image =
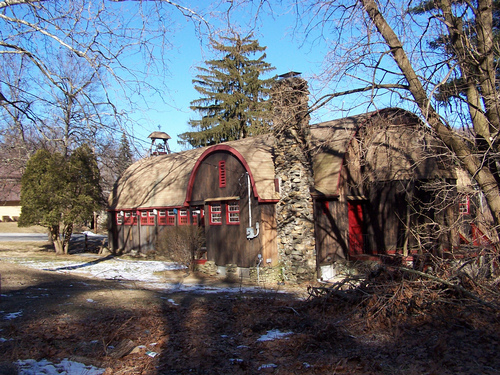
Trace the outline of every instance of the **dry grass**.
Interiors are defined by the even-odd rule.
[[[177,291],[171,293],[150,291],[128,286],[115,280],[100,280],[72,275],[38,271],[10,263],[0,262],[3,289],[2,310],[6,313],[24,311],[23,315],[11,320],[0,319],[3,340],[0,344],[0,358],[5,361],[29,358],[45,358],[54,362],[66,357],[106,369],[105,375],[130,374],[154,375],[163,374],[308,374],[354,374],[358,375],[435,374],[444,375],[500,373],[500,358],[498,354],[500,339],[500,316],[498,310],[469,297],[462,290],[469,291],[490,304],[497,304],[497,284],[487,278],[488,290],[480,287],[476,276],[473,284],[468,278],[451,278],[458,272],[439,273],[438,278],[457,285],[456,289],[434,279],[398,269],[384,268],[370,274],[369,278],[355,280],[352,288],[316,285],[316,294],[308,300],[295,298],[293,294],[268,292],[201,294]],[[272,329],[292,334],[287,338],[264,342],[259,339]],[[113,353],[113,349],[134,341],[137,350],[118,358]],[[154,357],[147,356],[147,349],[159,353]],[[277,367],[262,367],[270,363]],[[462,264],[460,272],[467,271]]]
[[[0,222],[0,233],[47,233],[47,229],[41,226],[22,227],[18,227],[17,222]]]

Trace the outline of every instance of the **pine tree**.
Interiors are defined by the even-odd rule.
[[[126,169],[134,162],[132,153],[128,139],[125,133],[122,133],[117,163],[118,175],[121,176]]]
[[[259,78],[262,74],[275,70],[270,64],[264,61],[266,54],[264,53],[259,57],[252,59],[255,54],[265,51],[266,47],[260,46],[257,40],[252,39],[252,35],[241,38],[239,34],[232,37],[222,37],[220,42],[211,39],[212,48],[224,56],[220,59],[206,61],[207,67],[198,67],[199,73],[193,81],[196,90],[200,93],[202,97],[191,102],[191,109],[201,114],[202,118],[198,120],[190,120],[188,125],[197,130],[179,134],[180,144],[189,144],[194,147],[206,146],[268,132],[270,131],[270,117],[271,111],[269,97],[269,92],[274,78],[264,79]]]

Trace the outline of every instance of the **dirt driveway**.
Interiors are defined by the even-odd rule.
[[[106,374],[255,374],[265,373],[292,374],[500,374],[499,314],[444,304],[425,312],[396,317],[367,317],[360,307],[319,299],[309,301],[297,298],[294,293],[282,293],[272,289],[226,293],[170,292],[146,289],[142,286],[111,280],[102,280],[37,270],[9,262],[9,251],[0,249],[1,298],[0,303],[0,358],[9,363],[22,359],[46,359],[55,363],[67,358],[104,369]],[[5,362],[0,373],[8,373],[9,367]],[[297,290],[305,292],[306,285]]]

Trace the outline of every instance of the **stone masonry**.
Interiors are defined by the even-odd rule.
[[[279,80],[272,91],[273,111],[273,131],[275,138],[274,160],[276,177],[280,184],[280,200],[277,205],[277,236],[278,252],[285,281],[297,283],[313,279],[315,275],[315,244],[313,210],[313,201],[311,195],[311,190],[314,184],[310,156],[310,136],[308,106],[308,86],[306,81],[299,77],[295,76]]]

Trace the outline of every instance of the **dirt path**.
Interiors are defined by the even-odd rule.
[[[266,290],[256,293],[165,293],[132,287],[118,281],[98,280],[35,270],[0,260],[1,289],[0,312],[0,356],[4,361],[13,362],[19,359],[47,359],[56,363],[65,358],[106,369],[106,374],[258,374],[262,373],[297,374],[500,374],[499,315],[478,311],[460,311],[455,307],[405,317],[374,320],[363,318],[351,307],[319,301],[311,302],[300,300],[289,294]]]

